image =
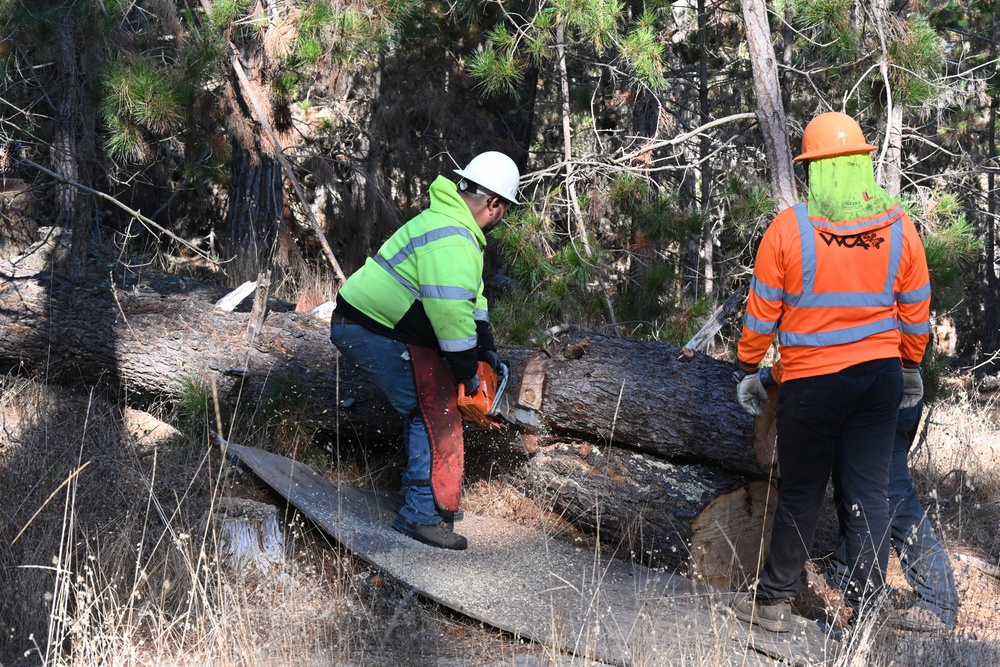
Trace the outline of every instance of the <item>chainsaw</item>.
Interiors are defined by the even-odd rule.
[[[510,368],[501,362],[499,374],[487,362],[479,361],[477,374],[480,380],[479,390],[471,397],[466,394],[464,383],[459,383],[457,403],[464,419],[486,429],[500,429],[504,427],[490,417],[500,415],[507,410],[507,399],[505,391],[510,374]]]

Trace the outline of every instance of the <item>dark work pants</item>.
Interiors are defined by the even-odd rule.
[[[937,538],[916,494],[908,466],[908,454],[918,430],[922,409],[922,402],[912,407],[899,410],[892,454],[888,492],[891,522],[891,544],[898,556],[905,578],[915,590],[917,599],[915,606],[929,610],[938,616],[951,628],[955,625],[959,601],[953,571],[948,554]],[[835,587],[845,591],[850,581],[850,570],[847,564],[846,541],[842,538],[827,567],[826,578]]]
[[[777,415],[777,444],[780,480],[769,553],[757,585],[757,600],[763,604],[773,604],[795,596],[801,587],[801,578],[814,538],[827,484],[832,474],[837,496],[843,500],[837,510],[844,532],[846,558],[853,576],[847,600],[856,608],[864,598],[882,592],[889,545],[888,479],[896,420],[902,389],[902,374],[899,359],[869,361],[831,374],[787,381],[781,385]]]

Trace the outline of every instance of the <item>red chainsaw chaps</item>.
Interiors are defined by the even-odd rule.
[[[456,403],[457,389],[449,371],[439,354],[432,349],[411,344],[407,346],[413,363],[420,410],[425,422],[431,444],[431,484],[435,502],[440,509],[451,512],[459,510],[464,469],[464,442],[461,414]]]

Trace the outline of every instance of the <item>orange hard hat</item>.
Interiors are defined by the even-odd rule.
[[[793,159],[797,162],[851,154],[868,153],[878,148],[867,143],[860,126],[854,119],[845,114],[837,112],[829,112],[818,115],[807,124],[802,137],[801,154]]]

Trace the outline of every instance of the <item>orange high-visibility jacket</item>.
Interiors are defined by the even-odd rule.
[[[914,224],[898,204],[875,216],[839,222],[809,217],[804,202],[779,213],[764,234],[757,254],[738,352],[739,363],[745,371],[754,371],[777,334],[780,360],[774,369],[775,379],[781,381],[832,373],[869,360],[899,357],[905,365],[919,365],[929,338],[930,285],[925,253]]]

